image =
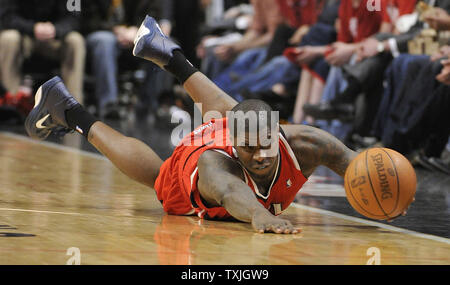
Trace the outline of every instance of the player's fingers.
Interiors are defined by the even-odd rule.
[[[407,215],[407,211],[406,210],[402,212],[402,216],[406,216]]]
[[[302,232],[302,229],[297,227],[298,228],[293,228],[295,229],[291,232],[294,234],[297,234]]]
[[[259,233],[264,233],[265,230],[264,225],[255,223],[252,223],[254,230]]]
[[[285,232],[286,228],[287,227],[283,224],[279,224],[279,225],[274,226],[276,233],[280,234]]]
[[[288,221],[285,221],[285,229],[284,233],[287,234],[291,233],[293,229],[293,228],[292,224]]]

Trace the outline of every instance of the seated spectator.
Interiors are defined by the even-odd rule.
[[[419,55],[397,54],[392,61],[392,57],[371,56],[373,48],[370,46],[378,40],[368,39],[360,51],[360,58],[365,59],[360,63],[387,61],[391,62],[388,66],[384,77],[375,81],[373,77],[378,78],[380,74],[371,74],[369,84],[374,83],[380,85],[384,80],[385,86],[381,103],[371,107],[375,111],[375,120],[367,122],[374,127],[368,129],[380,141],[377,145],[395,149],[410,157],[413,161],[427,168],[450,173],[450,168],[439,160],[439,157],[444,150],[448,140],[450,130],[448,126],[450,107],[448,79],[450,70],[448,63],[450,52],[449,46],[442,47],[439,52],[430,57],[425,55]],[[447,11],[439,8],[432,10],[432,14],[423,18],[429,25],[442,30],[447,30],[450,17]],[[384,50],[395,51],[394,49],[405,50],[404,38],[412,38],[408,34],[395,37],[393,41],[378,42],[381,47],[380,54]],[[360,74],[349,68],[353,78],[357,78],[355,82],[349,84],[354,87],[348,89],[341,95],[352,96],[351,90],[355,91],[354,86],[359,84]],[[361,92],[361,87],[355,92]],[[390,53],[381,55],[390,56]],[[368,88],[374,88],[374,84]]]
[[[250,0],[251,3],[254,9],[254,13],[250,27],[247,30],[244,35],[240,40],[225,44],[221,44],[210,50],[208,50],[204,60],[208,61],[208,66],[202,65],[203,71],[208,77],[213,78],[218,74],[239,55],[240,57],[239,62],[247,62],[247,59],[254,56],[254,49],[267,46],[271,42],[277,26],[284,21],[283,20],[279,8],[275,0]],[[250,50],[250,53],[242,54],[243,52]]]
[[[285,23],[283,23],[278,26],[273,39],[268,48],[266,57],[264,61],[267,62],[276,56],[281,55],[286,47],[298,46],[301,42],[302,38],[307,34],[311,26],[316,23],[326,2],[330,2],[331,1],[317,0],[277,0],[277,3],[280,8],[280,11],[285,19]]]
[[[213,80],[229,94],[239,100],[251,97],[263,99],[272,102],[278,101],[286,106],[277,106],[280,110],[292,112],[292,106],[290,93],[291,85],[294,89],[298,83],[299,67],[282,55],[286,47],[302,45],[308,45],[326,44],[332,42],[337,38],[333,25],[337,14],[338,1],[331,0],[325,1],[310,0],[306,1],[295,1],[277,0],[281,10],[286,19],[289,19],[288,23],[279,25],[272,41],[268,48],[255,52],[255,58],[248,57],[246,62],[236,62]],[[245,65],[246,69],[236,67],[240,65]],[[291,115],[287,114],[286,119]],[[238,74],[237,70],[241,70]]]
[[[21,69],[24,59],[29,58],[32,54],[36,53],[45,57],[55,58],[61,62],[61,74],[70,92],[81,102],[83,101],[83,77],[85,54],[84,38],[76,31],[79,26],[78,15],[74,12],[68,12],[65,1],[51,0],[47,1],[25,0],[18,1],[10,0],[5,0],[1,8],[4,12],[2,21],[5,29],[0,35],[0,69],[2,83],[11,94],[16,94],[22,82]]]
[[[161,29],[166,35],[170,35],[172,26],[171,21],[169,1],[161,1],[141,0],[137,1],[125,0],[121,1],[101,0],[85,1],[83,17],[83,34],[85,34],[89,60],[95,81],[95,94],[99,117],[118,118],[118,88],[117,84],[118,68],[118,58],[124,51],[131,55],[134,40],[140,24],[147,14],[151,15],[159,20]],[[145,62],[146,79],[140,95],[138,106],[139,112],[145,113],[150,109],[156,109],[157,97],[162,90],[160,77],[165,75],[161,69],[154,64]],[[129,61],[136,62],[138,61],[130,56]]]
[[[450,85],[445,83],[445,79],[449,72],[443,68],[443,63],[448,62],[450,48],[447,46],[447,52],[443,58],[432,60],[427,56],[401,56],[394,60],[392,67],[405,73],[398,77],[402,83],[389,86],[394,87],[390,102],[390,106],[382,105],[375,120],[377,133],[382,145],[396,150],[410,157],[412,161],[432,170],[441,170],[446,173],[450,174],[450,165],[444,166],[438,159],[445,149],[450,133],[448,123],[450,119]],[[396,67],[401,64],[407,67],[403,70]],[[405,64],[405,60],[410,62]]]
[[[339,9],[339,17],[336,24],[338,32],[337,41],[329,46],[307,46],[298,50],[297,63],[303,65],[303,69],[297,95],[297,99],[294,111],[293,118],[293,123],[302,123],[305,118],[307,123],[312,124],[314,120],[310,117],[306,117],[302,107],[306,104],[317,104],[321,99],[325,87],[325,83],[330,84],[332,80],[326,82],[329,70],[329,66],[342,66],[349,63],[351,58],[356,52],[360,42],[366,38],[380,31],[382,19],[381,13],[367,10],[367,0],[354,1],[348,0],[342,0]],[[336,78],[333,80],[340,80]]]
[[[343,67],[346,77],[349,81],[349,84],[345,91],[339,93],[333,101],[324,103],[316,106],[310,106],[309,108],[316,118],[329,118],[346,117],[351,116],[354,111],[352,107],[345,106],[353,103],[358,95],[362,93],[370,93],[374,90],[380,90],[382,86],[384,72],[394,58],[398,57],[402,53],[407,52],[407,46],[408,42],[418,35],[424,27],[424,22],[418,20],[415,24],[409,26],[408,30],[398,35],[391,33],[380,33],[363,41],[358,51],[358,61],[355,65]],[[424,2],[434,3],[438,9],[437,11],[450,11],[450,1],[426,1]],[[408,1],[398,1],[399,5],[410,5]],[[406,8],[405,13],[408,13]]]

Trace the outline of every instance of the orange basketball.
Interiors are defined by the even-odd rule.
[[[413,200],[416,192],[416,175],[414,169],[408,160],[401,154],[393,150],[385,148],[373,148],[360,153],[350,164],[346,171],[344,180],[347,199],[354,209],[361,214],[371,219],[386,220],[394,218],[400,215],[406,210]]]

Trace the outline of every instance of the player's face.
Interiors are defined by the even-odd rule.
[[[260,178],[267,177],[274,172],[277,165],[278,149],[278,136],[276,132],[272,135],[269,130],[265,139],[260,139],[257,134],[245,133],[244,145],[238,145],[235,140],[235,148],[237,152],[239,160],[246,169],[251,174]],[[252,135],[255,135],[259,138],[251,140]]]

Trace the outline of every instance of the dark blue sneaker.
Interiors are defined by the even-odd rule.
[[[69,127],[66,120],[65,111],[71,109],[80,104],[70,95],[63,82],[60,78],[56,76],[43,84],[36,93],[35,98],[35,104],[25,121],[25,127],[29,136],[36,139],[43,140],[49,136],[53,132],[61,135],[72,131]]]
[[[147,15],[137,33],[134,43],[133,55],[153,62],[162,68],[168,64],[170,59],[173,57],[173,51],[178,49],[181,50],[181,48],[165,35],[164,35],[155,19]]]

